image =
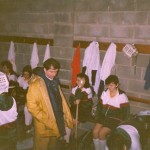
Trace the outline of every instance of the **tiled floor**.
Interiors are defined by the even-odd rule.
[[[28,138],[22,141],[17,143],[17,150],[21,150],[32,149],[33,145],[33,138],[31,137],[29,138]]]
[[[20,139],[17,143],[17,150],[33,150],[33,132],[31,133],[26,135],[25,136],[23,132],[21,135],[22,135],[21,140]],[[70,146],[69,144],[67,145],[62,142],[58,142],[57,147],[57,149],[55,150],[75,150],[74,144],[75,145],[76,143],[74,141],[74,137],[75,136],[71,135],[70,144],[71,142]],[[82,129],[78,129],[78,135],[79,137],[84,134],[86,130],[85,130],[81,128]]]
[[[17,145],[17,150],[33,150],[33,137],[30,137],[26,139],[21,142],[18,142]],[[59,142],[57,145],[57,148],[54,150],[70,150],[69,145],[68,147],[64,145]]]
[[[25,131],[20,131],[22,132],[20,137],[21,139],[22,140],[18,140],[17,146],[17,150],[33,150],[33,134],[34,131],[31,132],[33,133],[28,134],[27,135],[23,133]],[[85,124],[80,124],[78,130],[78,135],[79,137],[85,133],[85,131],[90,130],[93,128],[93,124],[91,123],[83,123]],[[59,148],[56,150],[75,150],[71,147],[73,146],[69,147],[66,147],[63,145],[59,143]],[[146,145],[145,143],[145,148],[142,150],[150,150],[150,139],[149,137]],[[87,148],[89,148],[88,150],[93,150],[92,148],[90,149],[90,147]]]
[[[33,150],[33,137],[29,137],[27,138],[22,141],[17,143],[17,150]],[[148,142],[145,146],[144,150],[150,150],[150,139],[148,139]],[[60,145],[59,150],[70,150],[72,149],[65,147],[65,149],[63,145],[62,148]]]

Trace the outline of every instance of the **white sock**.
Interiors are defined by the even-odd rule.
[[[100,144],[100,150],[106,150],[106,140],[99,140]]]
[[[64,138],[66,141],[66,143],[69,143],[70,139],[71,129],[67,127],[65,127],[66,132],[66,136],[65,134]]]
[[[100,140],[98,139],[93,139],[93,143],[94,143],[95,150],[100,150]]]
[[[106,143],[106,146],[105,150],[109,150],[107,145]]]

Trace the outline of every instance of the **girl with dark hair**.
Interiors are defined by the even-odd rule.
[[[105,81],[106,84],[108,88],[104,91],[103,92],[98,103],[97,108],[96,118],[97,122],[93,130],[93,140],[95,148],[95,150],[105,150],[106,148],[106,141],[107,137],[114,128],[116,128],[117,125],[124,120],[126,120],[129,114],[129,103],[128,99],[126,95],[123,91],[119,89],[119,80],[117,76],[115,75],[110,75]]]
[[[88,76],[82,73],[81,73],[77,75],[76,87],[72,88],[72,91],[70,96],[69,101],[71,105],[71,110],[74,122],[75,125],[79,120],[79,122],[83,122],[87,121],[87,120],[89,117],[90,116],[93,102],[92,101],[92,91],[90,87],[89,80]],[[79,111],[78,116],[79,114],[78,120],[76,120],[75,116],[76,114],[76,107],[79,103]]]
[[[17,80],[19,84],[20,87],[23,88],[23,89],[25,92],[26,95],[28,88],[29,84],[28,83],[32,75],[32,70],[30,65],[26,65],[23,69],[22,71],[22,75],[18,77],[18,80]],[[26,105],[25,104],[24,111],[25,119],[26,131],[28,134],[31,130],[32,124],[31,125],[32,121],[32,117],[28,110]]]
[[[18,77],[18,80],[17,80],[19,84],[19,86],[23,88],[25,90],[27,90],[28,86],[28,82],[31,77],[32,73],[32,70],[30,65],[26,65],[23,69],[22,71],[22,75]]]
[[[17,76],[17,74],[14,70],[13,72],[13,67],[10,61],[6,60],[7,61],[3,61],[1,62],[2,70],[7,76],[7,77],[10,82],[12,80],[13,81],[17,81],[18,74]]]

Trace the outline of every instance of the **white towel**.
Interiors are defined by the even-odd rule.
[[[32,69],[36,67],[37,67],[37,66],[39,62],[38,51],[37,45],[38,44],[34,43],[32,52],[31,57],[30,63],[32,68]]]
[[[44,57],[43,62],[45,62],[49,57],[50,59],[50,46],[51,45],[47,44]]]
[[[116,45],[113,43],[112,42],[107,50],[103,60],[101,71],[100,79],[104,81],[105,83],[105,79],[111,74],[112,67],[115,65],[116,53]]]
[[[89,81],[92,86],[91,76],[92,78],[92,70],[97,70],[95,81],[95,85],[93,87],[96,94],[97,94],[100,81],[100,56],[99,43],[95,41],[94,41],[92,42],[91,42],[89,46],[85,49],[83,61],[83,67],[86,66],[87,68],[86,67],[86,72],[85,72],[88,77],[89,77]]]
[[[13,67],[13,70],[16,71],[17,71],[15,61],[16,54],[15,53],[15,47],[13,41],[11,41],[9,50],[8,55],[8,60],[12,63]]]

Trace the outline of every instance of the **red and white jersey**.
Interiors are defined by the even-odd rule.
[[[92,99],[92,93],[91,88],[82,88],[82,90],[80,90],[86,94],[88,99]],[[73,88],[72,89],[72,93],[74,96],[77,89],[79,87],[77,86]]]
[[[110,97],[110,91],[107,89],[105,92],[104,90],[101,96],[102,104],[105,105],[109,105],[114,107],[119,108],[124,104],[125,104],[129,103],[128,99],[125,93],[121,93],[121,95],[118,90],[117,94],[113,97]]]

